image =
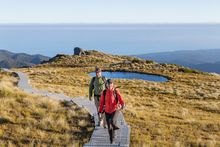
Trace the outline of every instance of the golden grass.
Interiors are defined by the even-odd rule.
[[[172,79],[168,82],[161,83],[138,80],[130,80],[118,79],[114,81],[117,86],[121,86],[120,91],[126,102],[128,108],[123,112],[127,121],[131,126],[131,146],[212,146],[216,146],[220,145],[220,91],[220,77],[215,75],[203,73],[197,71],[193,72],[190,69],[182,70],[186,68],[175,65],[167,64],[162,64],[123,57],[116,62],[115,60],[110,61],[104,65],[98,62],[97,65],[102,66],[102,69],[114,71],[129,71],[158,74],[166,76]],[[35,87],[41,89],[46,89],[55,92],[62,92],[72,97],[83,96],[88,96],[88,85],[91,78],[87,73],[94,70],[93,63],[91,64],[87,63],[87,68],[83,62],[83,68],[69,65],[64,67],[56,66],[53,65],[57,63],[51,62],[53,63],[26,69],[18,69],[27,73],[31,80],[31,84]],[[121,64],[125,59],[131,61],[131,64]],[[70,61],[74,61],[76,57],[72,57]],[[65,61],[59,60],[60,64]],[[77,56],[77,61],[81,58]],[[86,60],[83,56],[82,60]],[[120,61],[120,65],[116,63]],[[105,56],[101,58],[104,60]],[[93,56],[89,59],[92,60]]]
[[[57,101],[47,99],[37,96],[33,96],[25,93],[16,88],[15,86],[17,79],[10,74],[1,72],[0,75],[0,116],[0,146],[74,146],[82,146],[86,141],[87,143],[89,139],[93,130],[93,123],[91,123],[89,114],[84,110],[80,108],[75,105],[66,105]]]

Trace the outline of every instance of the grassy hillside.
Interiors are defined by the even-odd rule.
[[[95,65],[101,66],[103,70],[116,71],[123,71],[147,73],[162,75],[168,77],[171,81],[162,83],[138,80],[132,80],[118,79],[114,81],[117,86],[121,86],[120,91],[127,105],[127,109],[124,111],[125,119],[131,126],[131,146],[145,146],[149,145],[166,146],[215,146],[220,145],[220,91],[220,76],[204,73],[177,65],[169,64],[159,64],[152,61],[129,57],[108,55],[91,50],[90,55],[84,56],[69,56],[63,55],[55,58],[46,64],[27,69],[20,69],[28,74],[34,87],[60,93],[61,92],[73,97],[80,96],[88,96],[88,87],[91,77],[88,76],[88,73],[93,71]]]
[[[93,124],[91,123],[89,114],[84,110],[80,108],[75,105],[67,105],[67,103],[50,100],[37,96],[33,96],[25,93],[16,88],[16,84],[17,80],[12,74],[5,73],[0,71],[0,113],[0,146],[71,146],[73,145],[78,146],[82,146],[83,143],[87,142],[90,137],[93,130]]]

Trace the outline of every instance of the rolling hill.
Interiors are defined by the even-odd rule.
[[[169,52],[153,53],[138,55],[134,55],[137,57],[141,57],[139,58],[154,60],[161,63],[170,63],[177,64],[181,65],[207,72],[213,72],[220,73],[220,57],[220,49],[212,49],[208,50],[193,50],[177,51]]]
[[[21,67],[25,67],[34,65],[39,64],[43,61],[45,61],[49,60],[49,57],[48,57],[41,55],[37,54],[39,55],[31,55],[23,53],[14,53],[4,50],[0,50],[0,67],[5,68]]]

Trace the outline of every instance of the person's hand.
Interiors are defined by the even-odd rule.
[[[118,104],[116,109],[118,110],[122,110],[120,109],[122,108],[120,104]]]
[[[102,113],[98,112],[98,117],[101,118],[101,114]]]
[[[125,107],[125,104],[121,105],[121,109],[122,111]]]

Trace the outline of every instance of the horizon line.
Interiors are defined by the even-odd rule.
[[[220,25],[220,22],[216,23],[212,22],[214,23],[203,22],[199,23],[112,23],[106,22],[104,23],[0,23],[0,26],[8,26],[12,25],[10,26],[17,25]]]
[[[135,54],[115,54],[107,53],[108,54],[115,55],[130,56],[143,55],[150,54],[165,53],[179,52],[186,51],[201,51],[216,50],[220,50],[220,48],[212,48],[208,49],[203,48],[199,49],[193,49],[177,50],[169,50],[165,51],[151,52],[147,53]],[[12,51],[5,49],[0,48],[0,51],[5,51],[18,54],[23,54],[34,55],[32,56],[37,55],[39,55],[49,57],[51,58],[57,56],[55,55],[59,55],[58,54],[51,56],[39,53],[35,54],[31,54],[26,52],[20,52]],[[105,53],[107,52],[103,51],[97,50],[96,51]],[[88,51],[94,50],[92,49],[84,49]],[[69,54],[63,53],[66,55],[71,55]]]

